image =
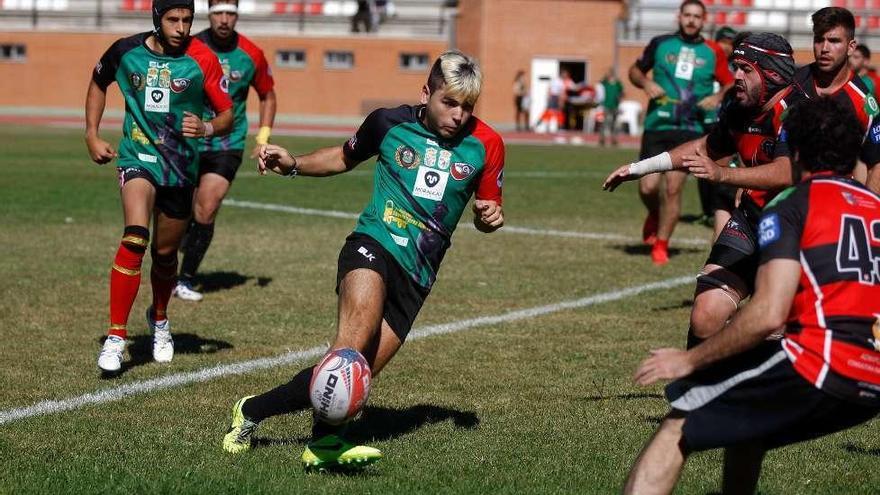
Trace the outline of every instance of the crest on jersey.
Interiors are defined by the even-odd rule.
[[[865,111],[869,117],[873,117],[880,113],[880,106],[878,106],[878,103],[874,96],[870,94],[867,94],[865,102]]]
[[[129,80],[133,89],[137,91],[141,91],[145,86],[146,81],[144,76],[138,72],[134,72],[129,75]]]
[[[452,165],[451,170],[451,175],[454,179],[459,181],[464,180],[470,177],[475,171],[477,168],[467,163],[457,162]]]
[[[418,166],[420,158],[418,153],[411,146],[405,145],[401,145],[396,150],[395,155],[395,159],[398,165],[406,169],[412,169]]]
[[[229,79],[225,75],[221,77],[219,85],[222,92],[227,93],[229,92]]]
[[[231,70],[229,73],[229,78],[231,82],[237,82],[242,79],[242,75],[241,71],[235,70]]]
[[[171,85],[170,89],[175,93],[181,93],[187,90],[191,83],[191,80],[187,78],[176,78],[171,81]]]

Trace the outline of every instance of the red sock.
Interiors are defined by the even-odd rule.
[[[669,240],[667,239],[668,240],[657,239],[655,243],[655,249],[664,251],[668,251],[668,246]]]
[[[151,282],[153,295],[153,320],[160,321],[167,319],[166,313],[168,304],[173,290],[177,281],[177,275],[178,263],[176,250],[172,255],[160,255],[153,251],[152,252]]]
[[[138,226],[127,226],[112,266],[110,277],[110,328],[108,334],[123,338],[127,337],[126,325],[131,309],[138,292],[141,276],[141,266],[149,236],[149,232],[146,228]]]

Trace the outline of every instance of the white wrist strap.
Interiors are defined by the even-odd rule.
[[[214,133],[214,128],[211,122],[206,122],[204,123],[205,127],[205,137],[211,137]]]
[[[670,154],[667,152],[663,152],[663,153],[631,164],[629,169],[630,175],[642,176],[653,173],[669,171],[673,169],[673,165]]]

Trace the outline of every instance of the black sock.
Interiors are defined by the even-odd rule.
[[[186,243],[183,249],[183,257],[180,276],[182,280],[190,281],[194,278],[203,259],[211,243],[214,232],[214,224],[202,224],[193,220],[190,225],[186,238]]]
[[[246,417],[253,421],[258,422],[273,416],[291,413],[311,407],[309,392],[313,368],[309,367],[299,372],[287,383],[245,401],[242,407],[242,411]]]
[[[705,339],[696,336],[691,328],[689,328],[687,338],[687,349],[690,349],[702,343]]]
[[[349,423],[345,423],[338,425],[332,425],[322,422],[316,417],[313,418],[312,435],[312,439],[316,440],[328,435],[334,435],[343,436],[346,429]]]

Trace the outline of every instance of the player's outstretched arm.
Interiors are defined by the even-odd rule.
[[[269,139],[274,122],[277,106],[277,100],[274,90],[270,90],[264,95],[260,99],[259,107],[260,111],[259,131],[256,137],[256,144],[249,158],[257,158],[259,153],[260,145],[268,144]]]
[[[652,350],[650,357],[643,361],[636,372],[634,379],[639,385],[649,385],[661,380],[674,380],[688,375],[695,370],[743,352],[756,346],[784,324],[797,290],[800,277],[800,264],[798,260],[779,258],[764,263],[758,270],[756,278],[756,290],[749,303],[735,315],[732,321],[720,332],[688,351],[671,348]]]
[[[482,200],[476,199],[473,204],[474,220],[474,226],[480,231],[486,233],[491,233],[497,230],[503,226],[504,220],[502,206],[495,201],[487,200]]]
[[[706,179],[712,182],[717,182],[732,185],[737,187],[763,190],[782,189],[792,185],[793,181],[791,161],[788,156],[780,156],[768,163],[753,167],[720,167],[700,156],[687,156],[684,163],[695,177]]]
[[[116,152],[110,144],[99,137],[99,128],[106,102],[106,91],[103,89],[94,81],[91,81],[88,89],[85,107],[86,117],[86,134],[85,139],[90,157],[95,163],[102,164],[107,163],[117,156]]]
[[[340,174],[352,169],[359,163],[345,156],[342,146],[334,146],[320,149],[311,153],[295,157],[284,148],[277,145],[269,144],[261,146],[258,161],[258,169],[261,175],[265,175],[266,171],[269,170],[278,174],[290,176],[299,175],[319,177]]]
[[[668,151],[640,161],[619,167],[606,178],[602,189],[612,191],[623,182],[635,180],[649,174],[685,168],[684,160],[686,156],[694,154],[701,150],[705,150],[707,146],[707,139],[705,135],[697,139],[682,144]]]

